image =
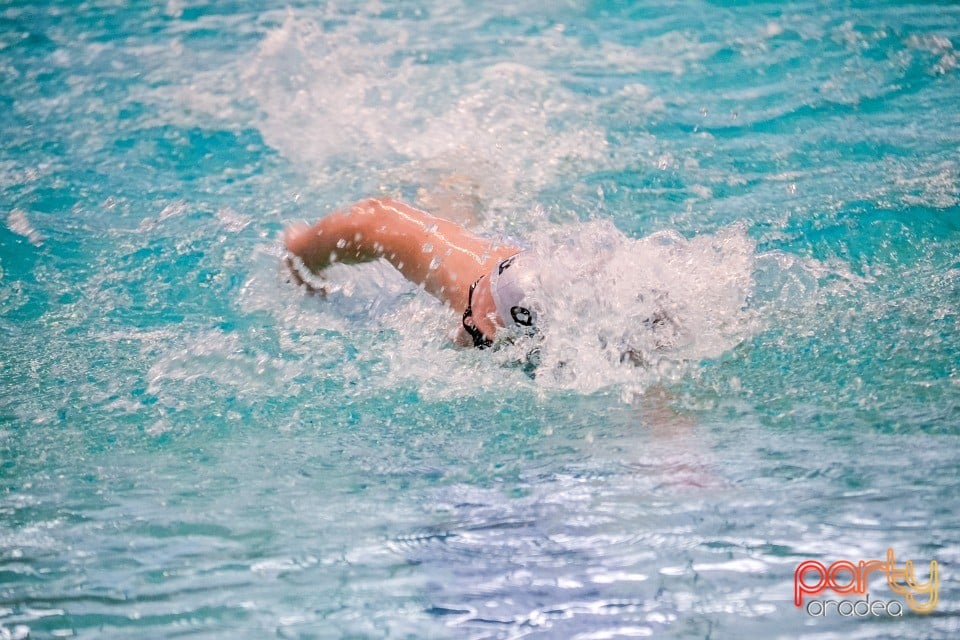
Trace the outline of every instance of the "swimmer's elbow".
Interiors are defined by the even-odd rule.
[[[398,202],[386,197],[374,197],[359,201],[341,213],[342,217],[343,232],[362,237],[366,239],[372,239],[378,231],[394,226],[394,218]]]

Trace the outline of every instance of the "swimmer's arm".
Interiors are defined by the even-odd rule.
[[[457,224],[389,198],[375,198],[363,201],[345,210],[328,215],[312,226],[294,224],[285,231],[285,242],[288,250],[300,258],[310,271],[317,273],[335,262],[353,264],[385,258],[409,280],[458,310],[465,308],[470,284],[493,267],[496,262],[516,252],[514,247],[498,246],[489,240],[479,237]]]
[[[374,260],[381,257],[371,242],[367,241],[370,237],[366,203],[362,202],[347,210],[335,212],[321,219],[312,226],[302,223],[291,224],[284,230],[284,240],[287,250],[299,258],[307,269],[314,273],[318,273],[336,262],[352,264]]]

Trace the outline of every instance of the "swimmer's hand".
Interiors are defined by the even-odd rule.
[[[287,281],[305,289],[308,294],[326,297],[328,292],[326,287],[316,284],[316,279],[322,279],[317,272],[325,265],[316,264],[316,259],[311,260],[311,244],[316,238],[316,233],[307,223],[299,222],[290,225],[284,231],[284,244],[288,252],[282,260],[288,274]]]
[[[296,256],[301,262],[305,262],[311,252],[310,249],[311,242],[315,240],[315,233],[313,233],[310,226],[304,222],[295,222],[284,229],[283,238],[284,245],[289,253],[288,259],[292,256]],[[316,271],[309,264],[303,264],[312,271]]]
[[[283,259],[283,264],[287,271],[286,282],[292,282],[295,286],[304,288],[308,295],[315,295],[325,299],[328,293],[327,286],[319,285],[304,278],[302,274],[302,262],[295,256],[287,254]],[[321,276],[313,275],[314,280]]]

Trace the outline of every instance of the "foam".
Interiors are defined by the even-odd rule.
[[[434,65],[417,50],[402,22],[379,24],[371,35],[369,20],[348,20],[336,29],[323,30],[312,20],[291,14],[264,39],[245,72],[245,82],[263,114],[257,125],[267,143],[295,162],[307,168],[315,181],[325,184],[341,180],[340,170],[380,176],[374,188],[421,181],[441,170],[467,175],[493,207],[510,203],[547,185],[572,165],[601,162],[607,148],[603,130],[584,122],[593,105],[564,87],[559,76],[516,62],[493,62],[471,59]],[[558,126],[558,122],[578,121],[576,127]]]
[[[543,310],[543,338],[539,344],[540,370],[537,377],[544,384],[589,392],[616,383],[642,387],[656,381],[668,381],[682,374],[685,363],[718,356],[744,339],[755,320],[755,312],[747,309],[755,258],[754,245],[738,225],[689,240],[667,231],[641,239],[629,239],[607,222],[597,221],[533,234],[533,245],[544,265],[539,304]]]

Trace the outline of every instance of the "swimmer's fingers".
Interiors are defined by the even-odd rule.
[[[297,286],[301,286],[305,284],[305,282],[301,276],[292,256],[290,255],[285,255],[282,261],[287,273],[286,282],[292,282]]]
[[[322,265],[315,264],[315,258],[318,235],[311,226],[302,221],[293,223],[286,227],[283,234],[283,243],[288,253],[296,258],[302,273],[312,272],[316,273]]]
[[[302,274],[305,267],[300,259],[293,255],[288,254],[284,257],[283,262],[287,272],[287,282],[291,282],[296,286],[304,288],[309,295],[316,295],[326,298],[328,291],[324,285],[317,285],[304,278]],[[315,274],[313,278],[319,278]]]

